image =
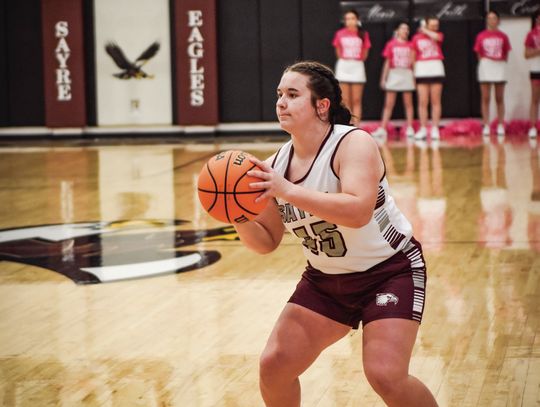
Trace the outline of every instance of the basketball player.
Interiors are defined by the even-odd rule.
[[[531,92],[530,117],[530,128],[528,134],[531,139],[535,139],[537,136],[537,131],[536,126],[538,118],[538,111],[540,99],[540,9],[532,15],[532,29],[527,35],[525,42],[525,58],[529,60],[530,68]]]
[[[368,32],[363,29],[358,13],[354,10],[350,10],[344,13],[344,21],[345,27],[336,32],[332,44],[335,47],[337,59],[336,66],[336,76],[340,82],[344,103],[352,113],[354,123],[359,124],[362,117],[362,100],[366,76],[364,62],[367,58],[371,44]]]
[[[412,39],[415,55],[414,75],[415,74],[418,99],[418,113],[421,127],[415,135],[415,138],[421,140],[427,138],[428,106],[431,102],[431,107],[432,125],[430,134],[433,140],[437,140],[440,138],[439,125],[442,110],[441,101],[441,97],[445,72],[443,61],[444,57],[441,48],[444,37],[439,31],[439,18],[432,16],[422,20],[417,33]]]
[[[483,136],[489,136],[490,132],[489,123],[489,114],[490,94],[492,86],[495,88],[495,98],[497,109],[497,136],[505,136],[504,119],[505,108],[504,103],[504,91],[507,80],[506,68],[507,64],[508,54],[511,49],[510,42],[507,35],[498,29],[499,23],[499,14],[495,11],[489,11],[486,16],[486,24],[487,28],[479,33],[476,38],[474,48],[478,58],[477,78],[480,84],[481,94],[481,108],[483,124],[483,128],[482,132]]]
[[[253,159],[260,169],[247,173],[262,180],[251,184],[251,188],[267,190],[256,199],[275,198],[255,220],[235,226],[244,245],[258,253],[269,253],[278,247],[286,228],[299,238],[308,261],[305,272],[275,325],[260,359],[260,389],[267,407],[299,407],[301,396],[299,377],[315,360],[324,349],[363,324],[363,364],[365,374],[370,384],[389,406],[437,406],[436,401],[425,385],[408,373],[410,358],[423,311],[425,283],[425,266],[420,245],[412,236],[411,225],[395,205],[388,188],[384,165],[375,142],[369,134],[349,125],[350,113],[342,103],[340,86],[330,69],[316,62],[299,62],[286,69],[277,88],[276,111],[281,127],[291,135],[291,140],[265,162]]]
[[[405,23],[400,23],[396,31],[394,38],[387,42],[382,54],[385,59],[381,76],[380,86],[386,91],[381,126],[373,132],[373,136],[386,138],[387,134],[386,128],[391,117],[393,109],[395,104],[397,92],[402,92],[403,103],[405,108],[407,126],[406,131],[407,138],[414,136],[414,130],[412,126],[414,112],[413,105],[412,92],[415,88],[414,76],[412,71],[413,59],[412,44],[408,41],[409,33],[409,26]]]

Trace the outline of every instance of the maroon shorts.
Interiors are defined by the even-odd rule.
[[[409,319],[421,322],[425,298],[426,268],[420,244],[413,238],[405,248],[390,258],[363,272],[340,274],[327,274],[308,266],[289,301],[307,308],[336,321],[357,329],[361,320],[364,326],[371,321],[387,318],[398,318]]]

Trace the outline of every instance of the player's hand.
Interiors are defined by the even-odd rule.
[[[258,169],[254,169],[247,172],[247,175],[261,179],[261,181],[249,183],[251,189],[265,189],[265,191],[255,199],[255,202],[272,197],[284,197],[291,188],[292,188],[293,184],[285,179],[285,178],[276,172],[274,170],[269,164],[254,157],[250,157],[250,161],[258,167]]]

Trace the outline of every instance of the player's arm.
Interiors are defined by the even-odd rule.
[[[362,61],[366,61],[369,55],[369,48],[363,48],[362,50],[362,54],[361,59]]]
[[[540,48],[536,49],[528,47],[525,47],[524,55],[526,59],[529,59],[540,55]]]
[[[427,27],[421,27],[420,30],[422,32],[432,39],[433,40],[437,42],[442,42],[443,38],[443,34],[441,32],[428,30]]]
[[[249,184],[253,188],[262,188],[266,190],[260,198],[273,196],[282,198],[299,208],[329,222],[348,227],[356,228],[364,226],[371,219],[376,202],[379,182],[384,170],[377,145],[368,134],[360,130],[355,130],[345,137],[337,152],[334,165],[341,182],[342,192],[338,193],[327,193],[310,190],[298,185],[291,183],[275,172],[269,166],[257,160],[253,161],[264,171],[253,170],[248,174],[265,180]]]
[[[389,69],[389,62],[388,58],[385,58],[385,63],[384,61],[382,72],[381,71],[380,85],[381,89],[385,90],[385,83],[388,75]]]
[[[260,254],[270,253],[278,247],[282,239],[284,231],[284,227],[276,203],[272,198],[264,210],[252,221],[233,225],[238,233],[241,241],[246,247]]]

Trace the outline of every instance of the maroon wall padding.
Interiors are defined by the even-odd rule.
[[[215,0],[174,0],[173,28],[175,40],[175,49],[173,53],[175,60],[175,79],[176,89],[175,96],[176,116],[178,124],[187,125],[214,125],[218,123],[218,99],[216,33],[216,5]]]
[[[44,75],[45,101],[45,124],[49,127],[81,127],[86,125],[85,87],[84,64],[83,31],[83,0],[41,0],[42,20]]]

